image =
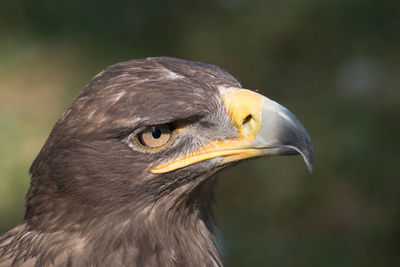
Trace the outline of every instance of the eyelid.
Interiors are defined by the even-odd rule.
[[[165,125],[169,125],[171,128],[176,129],[185,127],[187,125],[192,124],[200,120],[206,116],[199,115],[197,114],[195,115],[194,115],[182,118],[179,118],[173,121],[157,121],[154,123],[150,123],[152,124],[147,123],[144,125],[142,125],[135,129],[132,133],[137,134],[147,128],[154,126]]]

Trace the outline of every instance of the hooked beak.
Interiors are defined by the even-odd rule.
[[[298,119],[287,109],[278,103],[250,90],[239,88],[220,88],[221,94],[225,107],[227,113],[238,130],[239,136],[234,138],[221,140],[213,140],[187,155],[161,165],[155,167],[150,170],[153,173],[164,173],[178,169],[205,160],[215,158],[221,158],[221,164],[223,164],[248,158],[272,155],[291,155],[300,154],[303,158],[311,174],[313,167],[313,149],[310,137],[305,129]]]

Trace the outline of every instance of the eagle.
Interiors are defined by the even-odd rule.
[[[57,121],[43,147],[30,168],[31,184],[26,196],[26,210],[23,222],[0,237],[0,266],[26,267],[55,266],[223,266],[216,244],[212,207],[216,173],[246,159],[275,155],[301,155],[311,172],[313,164],[313,149],[309,135],[297,118],[287,109],[276,102],[253,91],[242,88],[241,83],[226,71],[213,65],[168,57],[155,57],[128,61],[112,65],[94,77]]]

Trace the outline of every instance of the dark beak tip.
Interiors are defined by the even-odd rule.
[[[313,162],[306,161],[307,168],[310,175],[312,174],[314,166],[313,167]]]
[[[314,162],[313,147],[310,141],[308,148],[305,151],[301,153],[301,155],[306,164],[309,174],[312,174],[314,167]]]
[[[310,139],[308,138],[304,145],[299,147],[297,146],[293,146],[291,147],[295,153],[295,154],[300,155],[303,159],[305,163],[308,170],[309,174],[312,174],[314,167],[314,156],[313,147]]]
[[[302,149],[296,146],[285,146],[280,148],[279,150],[279,154],[282,155],[300,155],[304,161],[308,170],[309,174],[312,174],[314,166],[314,163],[313,148],[310,142],[309,145],[304,149]]]

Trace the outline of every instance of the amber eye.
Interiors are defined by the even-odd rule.
[[[170,141],[171,137],[171,130],[169,126],[167,125],[160,125],[156,126],[153,126],[149,127],[137,135],[135,138],[138,144],[146,148],[157,149],[157,148],[161,148],[167,144]]]

